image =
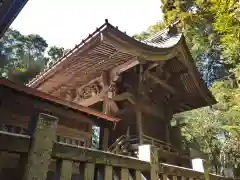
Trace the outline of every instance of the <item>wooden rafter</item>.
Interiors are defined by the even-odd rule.
[[[134,97],[131,93],[128,92],[124,92],[124,93],[117,95],[112,98],[113,101],[119,101],[128,100],[131,104],[135,104],[136,103]]]
[[[153,80],[157,83],[161,85],[161,86],[169,91],[173,94],[176,94],[176,90],[171,86],[166,83],[165,81],[160,79],[152,74],[152,73],[149,72],[147,73],[146,74],[147,77],[152,79]]]

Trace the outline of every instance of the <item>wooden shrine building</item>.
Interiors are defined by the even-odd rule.
[[[91,148],[92,142],[92,125],[98,126],[101,128],[107,128],[111,129],[120,119],[111,117],[87,107],[83,107],[72,102],[66,101],[29,87],[6,80],[0,80],[0,142],[1,142],[0,149],[0,179],[16,179],[22,176],[24,164],[21,164],[21,158],[24,157],[14,152],[19,152],[23,153],[26,149],[32,148],[24,142],[20,143],[11,138],[13,135],[19,138],[25,138],[34,137],[35,130],[41,118],[47,118],[51,123],[51,118],[56,119],[58,122],[56,130],[56,139],[52,141],[62,144],[75,147]],[[56,171],[51,168],[56,166],[56,161],[53,160],[50,164],[50,167],[49,173]],[[51,134],[50,130],[47,135],[48,136],[52,135]],[[38,142],[40,147],[42,143]],[[10,150],[14,148],[14,151]]]
[[[203,179],[219,180],[225,178],[217,175],[209,174],[206,167],[204,173],[181,167],[163,163],[163,160],[172,164],[188,166],[188,156],[183,157],[181,145],[181,135],[178,126],[170,127],[170,119],[174,113],[214,104],[215,100],[204,85],[197,72],[183,37],[172,27],[166,29],[144,42],[140,42],[128,36],[107,22],[98,29],[80,44],[60,59],[51,67],[31,81],[28,87],[6,80],[0,80],[0,179],[6,180],[61,179],[107,179],[149,179],[153,180],[160,179]],[[0,38],[27,1],[28,0],[0,0]],[[92,125],[101,127],[100,148],[117,153],[112,153],[91,149]],[[139,159],[127,156],[122,156],[117,154],[132,153],[139,144],[151,144],[155,146],[147,145],[139,146]],[[120,122],[118,117],[123,118]]]
[[[154,143],[161,151],[161,161],[184,166],[189,166],[189,161],[188,156],[183,155],[181,135],[179,127],[170,125],[173,114],[215,104],[215,100],[201,78],[186,44],[184,36],[178,32],[175,26],[170,26],[146,40],[141,42],[129,36],[110,24],[106,21],[104,24],[56,62],[50,67],[29,82],[28,86],[44,92],[53,96],[73,102],[86,107],[90,107],[103,113],[122,119],[114,128],[101,130],[101,137],[105,137],[105,142],[102,147],[105,151],[110,147],[111,151],[123,154],[123,151],[117,151],[116,149],[121,139],[131,144],[132,149],[139,144]],[[125,150],[130,153],[130,149]]]
[[[12,133],[17,133],[25,135],[30,135],[32,130],[36,125],[36,120],[40,113],[46,113],[59,118],[59,121],[57,133],[57,141],[64,143],[82,146],[87,147],[91,147],[92,143],[92,127],[93,125],[101,127],[112,128],[119,120],[118,118],[114,118],[89,108],[78,105],[72,102],[67,101],[63,99],[58,98],[32,88],[27,87],[23,85],[12,82],[8,80],[0,80],[0,100],[1,104],[0,109],[1,119],[0,123],[1,127],[0,131],[1,130]]]

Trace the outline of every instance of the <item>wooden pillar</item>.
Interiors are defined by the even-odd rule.
[[[206,180],[210,180],[210,169],[209,162],[208,162],[205,160],[203,160],[204,176],[204,179]]]
[[[104,127],[100,127],[100,139],[99,143],[100,145],[100,149],[105,151],[108,150],[109,144],[108,146],[109,136],[109,129]]]
[[[139,146],[139,151],[138,149],[139,155],[139,159],[144,161],[148,161],[150,164],[150,180],[158,180],[159,178],[159,161],[158,150],[155,146],[149,145],[143,145]]]
[[[166,131],[165,135],[166,137],[165,138],[167,143],[170,143],[170,126],[169,128],[170,124],[168,120],[166,120],[165,123],[165,133]]]
[[[28,155],[26,168],[24,174],[24,180],[46,180],[47,177],[48,167],[51,161],[51,154],[54,142],[55,142],[56,138],[56,131],[58,122],[58,118],[51,116],[47,114],[41,113],[38,117],[36,124],[36,127],[33,133],[29,151]]]
[[[20,158],[19,160],[18,167],[17,166],[18,170],[17,174],[18,172],[18,178],[19,176],[21,180],[22,179],[24,175],[24,171],[26,166],[27,159],[27,155],[25,154],[20,154]]]
[[[72,161],[68,160],[62,160],[60,163],[60,180],[70,180],[72,179],[73,163]]]
[[[142,74],[143,68],[142,70],[142,66],[140,63],[139,68],[139,75],[138,88],[137,92],[136,109],[136,118],[137,130],[139,138],[139,144],[141,145],[143,144],[143,140],[142,135],[143,135],[142,122],[142,116],[141,105],[141,101],[142,85]]]
[[[106,151],[108,149],[109,145],[108,143],[109,139],[109,129],[106,127],[100,127],[100,140],[99,145],[100,143],[100,148],[101,150],[105,150]],[[109,94],[108,90],[107,90],[106,94],[105,94],[103,102],[103,106],[102,110],[104,114],[110,115],[110,105]],[[110,79],[109,72],[103,72],[102,77],[103,84],[104,86],[103,88],[105,89],[109,89],[110,83]]]
[[[204,179],[206,180],[210,180],[209,162],[208,162],[204,159],[198,158],[196,158],[192,160],[192,166],[193,170],[204,173]]]

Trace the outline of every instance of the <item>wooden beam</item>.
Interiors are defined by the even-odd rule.
[[[192,169],[182,167],[168,164],[162,163],[160,163],[160,173],[163,173],[167,175],[181,176],[194,178],[195,179],[202,179],[203,177],[203,173],[201,172],[195,171]]]
[[[111,100],[110,99],[110,103],[111,113],[112,111],[115,115],[119,110],[119,109],[116,103],[117,102],[115,102]]]
[[[146,74],[147,77],[152,79],[153,80],[157,83],[161,85],[161,86],[169,91],[173,94],[176,94],[176,90],[171,86],[166,83],[165,81],[160,79],[152,74],[152,73],[149,72],[147,73]]]
[[[79,101],[75,100],[73,101],[76,102],[76,103],[85,107],[88,107],[92,105],[97,103],[98,102],[103,101],[102,93],[101,93],[98,95],[93,96],[90,98]]]
[[[154,107],[154,105],[151,105],[147,102],[143,102],[140,106],[141,110],[146,113],[153,115],[157,117],[163,118],[165,117],[164,112],[162,109],[157,109],[159,108]],[[119,101],[128,100],[131,104],[136,105],[136,97],[129,92],[124,92],[124,93],[117,95],[112,98],[113,101]]]
[[[0,131],[0,151],[14,152],[21,153],[26,153],[28,151],[30,139],[30,136],[26,135],[17,134],[5,132],[4,131]],[[10,142],[12,143],[9,143]]]
[[[54,145],[52,156],[56,158],[67,159],[76,161],[92,163],[97,164],[106,164],[110,166],[117,167],[127,168],[132,169],[134,166],[134,169],[142,171],[149,171],[150,166],[148,162],[142,161],[135,158],[113,154],[102,151],[86,148],[67,145],[66,145],[58,143]]]
[[[132,104],[136,104],[134,96],[130,93],[128,92],[124,92],[124,93],[117,95],[112,98],[113,101],[120,101],[127,100]]]
[[[110,75],[111,79],[115,81],[117,79],[118,75],[139,64],[140,63],[137,58],[134,58],[114,68],[110,71]]]

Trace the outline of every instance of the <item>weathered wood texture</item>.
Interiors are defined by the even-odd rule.
[[[46,114],[40,114],[38,119],[37,122],[35,131],[32,137],[32,140],[30,145],[30,149],[28,155],[28,161],[26,167],[24,176],[24,180],[31,180],[35,179],[38,180],[42,180],[46,179],[48,170],[48,167],[50,163],[51,157],[51,153],[53,146],[54,143],[56,139],[56,132],[58,120],[57,118]]]
[[[30,88],[24,87],[27,92],[12,88],[4,85],[0,83],[0,97],[1,95],[0,113],[1,117],[0,122],[0,131],[8,131],[8,132],[24,134],[26,135],[30,133],[28,129],[29,129],[29,124],[33,118],[35,118],[39,113],[43,112],[58,117],[59,120],[57,130],[57,139],[61,142],[65,143],[90,147],[91,146],[92,126],[95,124],[99,126],[104,128],[109,127],[110,123],[103,119],[96,120],[98,119],[85,113],[81,112],[75,110],[50,101],[43,98],[40,98],[31,94],[27,94]],[[39,91],[34,90],[34,94]]]
[[[156,176],[163,177],[167,180],[167,177],[172,177],[175,179],[181,177],[181,179],[204,179],[204,173],[194,171],[194,170],[171,165],[158,162],[158,153],[155,152],[156,148],[151,146],[150,152],[150,162],[137,159],[129,157],[117,155],[109,153],[103,151],[95,150],[87,148],[68,145],[63,144],[59,143],[55,143],[53,146],[51,156],[54,159],[60,160],[62,163],[62,167],[60,173],[61,180],[68,180],[73,173],[72,166],[73,162],[78,162],[84,166],[83,177],[86,179],[91,179],[95,178],[96,172],[95,166],[99,165],[104,166],[104,179],[112,179],[111,176],[116,175],[115,171],[116,167],[121,169],[119,178],[126,177],[125,179],[131,179],[130,176],[132,176],[133,180],[139,180],[143,174],[150,173],[150,180],[158,180]],[[17,153],[29,153],[30,156],[32,151],[27,148],[29,147],[30,139],[28,136],[21,136],[14,134],[9,133],[4,133],[0,132],[1,138],[5,142],[10,139],[12,143],[0,144],[0,151],[9,151]],[[224,179],[223,177],[210,174],[210,180],[217,180]],[[38,173],[44,173],[41,169]],[[38,146],[42,146],[39,143]],[[41,174],[39,177],[43,177]],[[36,164],[33,166],[37,167]],[[40,164],[38,162],[35,163]]]
[[[61,165],[61,167],[60,180],[71,180],[72,176],[73,164],[73,162],[69,160],[62,160]]]

